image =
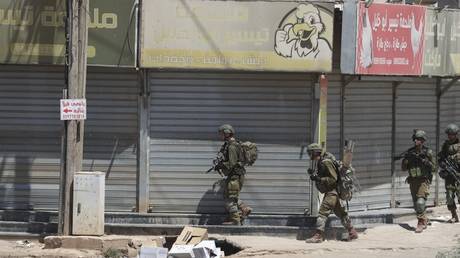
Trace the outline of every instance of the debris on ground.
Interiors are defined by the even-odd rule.
[[[208,236],[207,229],[186,226],[184,228],[169,252],[167,257],[170,258],[219,258],[224,257],[224,252],[219,248],[217,248],[214,240],[207,240]]]
[[[29,248],[33,247],[33,243],[28,240],[23,240],[19,241],[14,242],[16,243],[16,247],[21,248]]]

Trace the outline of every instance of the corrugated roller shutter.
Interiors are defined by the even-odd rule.
[[[57,67],[23,66],[0,66],[0,208],[31,209],[57,209],[59,194],[60,139],[62,123],[59,119],[59,103],[64,85],[64,69]],[[85,126],[84,169],[90,170],[111,171],[107,183],[107,210],[131,209],[135,204],[136,154],[134,150],[137,142],[137,90],[135,73],[107,69],[89,68],[87,85],[88,119]]]
[[[129,211],[136,205],[137,146],[138,136],[138,95],[139,89],[137,75],[134,70],[109,68],[105,69],[99,68],[89,68],[87,82],[87,97],[88,115],[85,125],[84,170],[93,171],[101,171],[107,173],[106,180],[106,210]]]
[[[310,136],[311,102],[311,79],[305,74],[243,73],[183,73],[152,72],[150,77],[151,99],[150,126],[151,148],[150,153],[151,187],[150,198],[155,212],[224,213],[221,191],[215,192],[211,187],[220,177],[216,174],[205,174],[221,143],[217,133],[218,126],[224,123],[230,123],[235,127],[238,139],[256,142],[259,149],[259,157],[254,166],[247,169],[246,181],[242,191],[241,198],[254,208],[255,213],[303,213],[305,207],[309,206],[309,185],[306,174],[308,159],[307,154],[301,155],[302,145],[306,143]]]
[[[447,137],[444,131],[448,124],[454,123],[460,127],[460,82],[458,82],[450,88],[441,98],[441,109],[440,126],[441,124],[440,130],[440,149]],[[445,192],[444,180],[440,180],[440,188],[439,195],[441,202],[445,202],[446,199]],[[447,83],[447,80],[442,83]]]
[[[422,129],[427,133],[428,139],[426,145],[432,149],[435,154],[436,150],[436,82],[433,80],[427,80],[410,83],[402,83],[397,88],[396,111],[396,143],[395,150],[397,154],[401,153],[414,146],[412,139],[413,129]],[[399,207],[413,207],[409,186],[405,181],[408,175],[407,171],[401,171],[401,160],[396,161],[396,175],[397,175],[395,187],[396,192],[395,200],[399,203]],[[428,204],[433,206],[435,193],[435,182],[433,181],[430,191],[431,193],[428,199]]]
[[[353,164],[356,170],[356,175],[361,189],[359,193],[355,194],[350,204],[355,209],[372,209],[389,207],[390,203],[391,189],[391,139],[392,117],[392,87],[391,83],[385,83],[370,81],[355,81],[346,86],[345,113],[344,121],[345,127],[345,138],[355,140],[356,144],[353,160]]]
[[[0,208],[27,209],[56,209],[58,201],[58,179],[59,171],[61,123],[59,119],[59,100],[62,96],[63,78],[62,70],[54,68],[10,66],[0,66],[0,198]]]

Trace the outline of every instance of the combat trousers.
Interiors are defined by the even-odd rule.
[[[457,197],[457,200],[460,204],[460,185],[453,178],[449,177],[447,177],[445,181],[446,195],[446,200],[447,206],[449,210],[454,211],[457,209],[455,200]]]
[[[340,219],[342,224],[347,230],[352,227],[351,222],[347,212],[346,212],[345,208],[342,204],[338,195],[335,191],[331,191],[324,194],[324,196],[319,209],[319,214],[316,225],[317,229],[323,232],[325,231],[326,222],[327,218],[332,212]]]
[[[414,207],[418,219],[427,219],[426,214],[426,201],[429,194],[430,183],[429,182],[425,177],[409,177],[408,176],[407,181],[409,184]]]
[[[245,177],[244,178],[244,173],[240,175],[232,175],[227,177],[225,181],[224,188],[224,195],[225,207],[229,215],[229,220],[241,223],[241,208],[245,204],[239,199],[239,195],[243,186]]]

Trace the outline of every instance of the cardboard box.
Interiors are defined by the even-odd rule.
[[[168,254],[168,250],[167,248],[151,247],[141,247],[139,253],[137,257],[140,258],[167,258]]]
[[[193,248],[194,246],[192,245],[173,245],[171,249],[168,254],[168,258],[196,258],[194,257]]]
[[[195,245],[208,238],[208,236],[207,229],[203,228],[199,228],[187,226],[184,228],[174,244],[177,245]]]

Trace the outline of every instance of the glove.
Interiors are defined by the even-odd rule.
[[[442,168],[439,172],[439,176],[443,179],[446,179],[448,176],[449,175],[447,171],[443,169]]]
[[[312,175],[313,173],[313,169],[309,168],[307,170],[308,174]]]
[[[320,181],[320,177],[317,175],[311,175],[310,178],[312,181]]]
[[[222,163],[219,163],[215,165],[215,170],[217,171],[221,171],[224,167]]]
[[[422,164],[427,167],[431,167],[432,165],[428,159],[422,159]]]

